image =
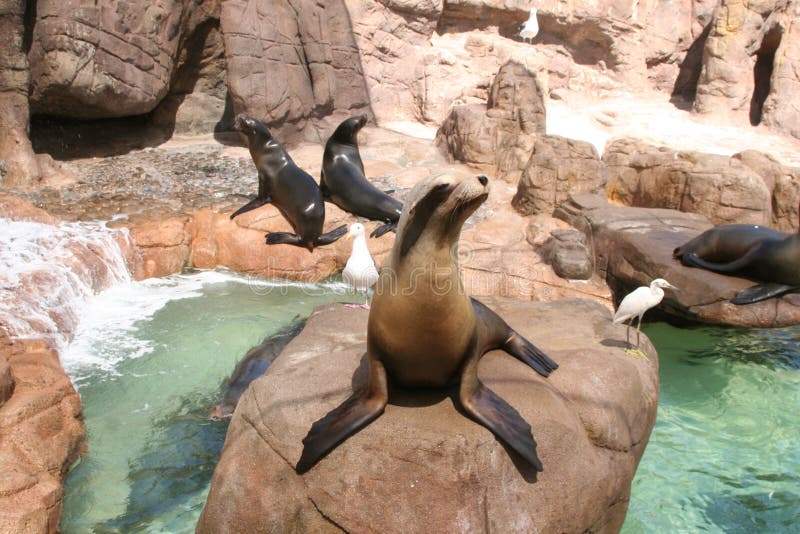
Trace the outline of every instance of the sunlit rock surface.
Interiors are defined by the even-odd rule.
[[[513,406],[531,426],[545,470],[536,477],[531,468],[501,445],[491,432],[462,415],[444,392],[397,392],[381,417],[339,446],[301,478],[292,469],[301,452],[302,439],[312,423],[343,401],[363,378],[362,355],[365,349],[367,312],[334,305],[318,308],[301,334],[291,342],[262,378],[256,380],[242,397],[234,415],[197,532],[339,531],[416,532],[479,531],[483,530],[560,532],[617,531],[624,520],[632,479],[654,423],[658,393],[658,357],[644,335],[641,346],[648,356],[633,358],[624,352],[625,327],[611,324],[611,313],[599,304],[574,298],[546,304],[489,298],[484,301],[561,365],[547,380],[502,351],[489,352],[481,362],[480,379]]]

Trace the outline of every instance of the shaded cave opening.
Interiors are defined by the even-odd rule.
[[[756,60],[753,69],[754,88],[750,103],[749,117],[751,125],[756,126],[761,123],[764,104],[771,90],[771,79],[774,67],[774,61],[776,52],[781,42],[782,36],[782,31],[780,26],[775,26],[765,34],[759,49],[755,54]]]

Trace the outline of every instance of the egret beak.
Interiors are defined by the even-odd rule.
[[[681,290],[680,288],[671,284],[669,284],[668,287],[673,290],[676,291],[680,292]]]

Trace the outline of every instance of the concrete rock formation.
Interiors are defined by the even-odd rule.
[[[540,213],[551,214],[558,205],[567,200],[569,194],[579,192],[599,192],[605,188],[607,177],[606,167],[600,159],[595,148],[591,143],[550,135],[541,135],[536,138],[531,155],[525,167],[518,185],[512,204],[517,211],[524,215],[530,215]]]
[[[584,232],[590,239],[590,246],[594,252],[596,269],[612,288],[619,299],[637,287],[647,285],[655,278],[664,278],[681,288],[681,292],[667,292],[658,310],[680,318],[703,323],[752,327],[769,327],[793,325],[800,323],[800,294],[788,294],[782,297],[739,307],[728,302],[736,293],[757,283],[751,280],[718,274],[702,269],[686,267],[671,256],[673,250],[713,226],[705,217],[672,210],[623,207],[611,205],[603,196],[578,194],[556,211],[556,215]]]
[[[737,159],[725,156],[657,147],[632,139],[622,139],[610,142],[602,158],[608,169],[608,197],[629,206],[666,208],[705,215],[716,225],[736,223],[769,225],[771,221],[771,192],[762,178],[754,170]]]
[[[494,79],[486,106],[476,105],[453,107],[437,133],[436,143],[454,160],[490,166],[500,179],[515,182],[528,161],[536,135],[545,133],[545,116],[544,95],[546,90],[541,80],[541,75],[526,65],[513,60],[505,64]]]
[[[575,230],[558,229],[551,231],[550,237],[543,246],[543,253],[548,262],[552,265],[556,273],[563,278],[572,279],[588,280],[594,272],[593,258],[586,244],[586,237],[582,232]]]
[[[576,298],[547,304],[491,298],[484,301],[561,364],[546,382],[503,352],[490,352],[481,361],[481,379],[517,409],[531,425],[545,469],[535,481],[530,468],[517,462],[489,431],[456,412],[446,394],[434,392],[397,392],[381,417],[340,445],[302,478],[292,469],[302,450],[301,440],[314,420],[342,401],[362,378],[360,364],[365,348],[367,312],[332,305],[319,308],[309,319],[305,330],[287,346],[265,375],[251,384],[236,409],[197,532],[331,531],[434,532],[493,530],[559,532],[618,531],[624,519],[633,475],[654,423],[658,393],[658,358],[649,342],[642,343],[648,358],[632,358],[623,351],[624,327],[612,324],[610,311],[598,304]],[[564,506],[573,495],[581,495],[580,504]]]
[[[38,341],[12,342],[4,331],[0,328],[0,532],[45,533],[58,532],[63,493],[61,482],[69,467],[83,451],[85,444],[85,432],[80,415],[80,400],[69,379],[63,370],[55,351]],[[8,368],[2,369],[4,361],[8,363],[13,380],[13,390],[8,389]],[[6,393],[13,393],[5,399]]]

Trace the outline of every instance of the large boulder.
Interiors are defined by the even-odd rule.
[[[532,67],[512,59],[502,67],[494,79],[486,106],[454,106],[437,133],[436,142],[452,160],[488,165],[496,169],[499,178],[515,182],[528,162],[537,134],[544,134],[546,123],[544,97],[546,91],[541,74]]]
[[[228,83],[235,112],[254,116],[277,128],[291,122],[292,127],[283,131],[283,139],[304,125],[307,120],[336,112],[357,113],[368,111],[370,101],[348,11],[343,0],[334,0],[324,3],[308,0],[231,0],[222,3],[221,22],[228,68]]]
[[[796,232],[798,228],[800,197],[800,168],[784,166],[770,155],[754,150],[746,150],[733,156],[733,158],[740,161],[760,176],[771,193],[772,205],[770,226],[785,232]]]
[[[681,319],[712,324],[758,327],[786,326],[800,323],[800,294],[791,294],[753,304],[738,306],[728,301],[738,292],[757,283],[751,280],[719,274],[702,269],[688,267],[672,257],[672,251],[712,226],[706,217],[672,210],[623,207],[609,204],[605,197],[586,194],[578,194],[556,211],[556,215],[584,232],[589,238],[594,251],[596,268],[615,292],[617,301],[636,287],[647,285],[655,278],[663,278],[682,289],[678,292],[668,291],[658,309]]]
[[[525,167],[512,203],[515,209],[524,215],[529,215],[541,213],[551,214],[558,205],[567,200],[569,194],[577,192],[598,192],[604,189],[607,179],[606,167],[600,159],[596,149],[591,143],[552,135],[541,135],[536,138],[531,156]]]
[[[771,219],[771,192],[762,178],[752,169],[737,159],[719,155],[657,147],[634,139],[627,138],[614,140],[607,147],[603,158],[608,170],[608,196],[613,200],[630,206],[672,209],[705,215],[715,224],[745,223],[770,225]]]
[[[587,300],[570,299],[544,304],[491,298],[484,301],[561,365],[547,380],[502,351],[489,352],[481,362],[481,381],[514,406],[531,425],[545,471],[537,475],[486,429],[459,413],[445,392],[394,391],[384,414],[357,434],[347,439],[305,475],[297,475],[293,467],[300,455],[303,438],[313,422],[343,401],[362,378],[368,312],[329,305],[317,309],[299,337],[295,338],[261,378],[252,383],[236,409],[197,532],[346,531],[380,532],[531,531],[553,532],[618,531],[624,521],[632,478],[654,423],[658,393],[658,357],[648,340],[642,342],[647,358],[632,358],[623,351],[625,327],[612,324],[609,310]]]

